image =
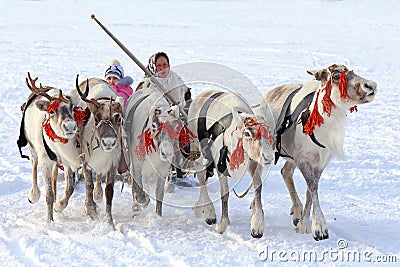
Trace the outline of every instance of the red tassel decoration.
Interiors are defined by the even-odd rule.
[[[258,125],[256,134],[254,135],[254,139],[256,140],[261,138],[261,136],[263,136],[269,141],[270,145],[272,144],[273,140],[271,136],[269,135],[268,130],[268,126],[262,123],[259,123]]]
[[[328,80],[324,89],[325,90],[325,94],[322,100],[323,110],[324,113],[329,117],[331,114],[332,107],[335,107],[335,105],[331,99],[330,97],[331,95],[331,91],[332,87],[331,84],[331,80]]]
[[[185,125],[181,128],[181,129],[179,133],[179,139],[180,143],[184,146],[189,144],[193,142],[193,139],[197,138],[191,130]]]
[[[158,130],[163,131],[164,131],[168,134],[173,138],[177,140],[179,137],[179,133],[174,130],[170,125],[169,122],[166,122],[161,124]]]
[[[244,161],[244,150],[243,145],[242,138],[238,138],[238,143],[235,149],[232,153],[232,155],[229,164],[230,170],[235,170],[236,168],[239,169],[240,163],[241,165]]]
[[[89,119],[91,114],[89,108],[86,108],[84,111],[81,106],[78,106],[74,107],[74,120],[78,123],[76,124],[81,125]]]
[[[312,135],[313,131],[315,128],[315,126],[320,126],[323,122],[324,121],[322,116],[319,114],[318,109],[318,102],[319,92],[318,92],[313,110],[308,119],[306,124],[305,124],[303,129],[304,133],[308,135]]]
[[[151,137],[149,128],[147,130],[137,137],[140,141],[139,145],[136,147],[135,152],[139,160],[143,160],[146,155],[150,152],[150,153],[153,152],[153,148],[155,153],[156,149],[156,147]]]
[[[341,75],[339,79],[339,83],[340,97],[343,98],[350,98],[347,92],[347,80],[346,75],[347,71],[346,69],[341,72]]]

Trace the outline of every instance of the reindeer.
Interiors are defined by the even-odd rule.
[[[264,117],[255,115],[250,107],[244,99],[233,93],[210,90],[202,93],[194,99],[189,110],[188,119],[188,126],[198,137],[190,146],[191,151],[201,151],[201,156],[196,162],[201,165],[205,158],[208,162],[207,168],[197,172],[200,188],[199,199],[194,207],[195,214],[199,216],[202,212],[208,225],[216,224],[216,215],[214,206],[208,194],[206,186],[208,178],[213,176],[213,170],[217,169],[220,185],[220,191],[222,203],[222,215],[217,229],[218,233],[223,233],[230,223],[228,215],[228,205],[229,193],[228,178],[241,179],[247,170],[252,177],[252,182],[255,192],[254,198],[251,204],[252,211],[251,226],[251,235],[255,238],[262,238],[264,226],[264,214],[261,199],[262,183],[261,178],[263,169],[271,165],[273,158],[272,140]]]
[[[343,144],[345,134],[344,127],[346,120],[346,112],[357,110],[356,105],[368,103],[373,100],[377,90],[376,82],[363,78],[348,70],[346,66],[336,64],[316,71],[307,71],[315,78],[302,85],[284,85],[277,87],[266,93],[260,106],[264,113],[271,108],[274,118],[277,122],[275,129],[275,145],[277,157],[284,156],[286,161],[281,171],[284,180],[290,194],[292,205],[290,215],[298,233],[311,233],[316,241],[329,238],[327,225],[319,203],[318,188],[320,176],[327,165],[334,156],[344,159]],[[300,170],[307,184],[306,200],[304,208],[299,198],[293,182],[293,174],[296,167]],[[311,226],[310,217],[311,205],[313,209]]]
[[[93,193],[93,179],[85,179],[87,194],[85,207],[92,214],[96,214],[96,207],[90,199],[92,195],[98,204],[102,201],[103,192],[101,184],[102,176],[106,175],[106,185],[105,189],[106,203],[106,220],[115,229],[111,211],[117,167],[121,159],[121,155],[123,140],[123,100],[106,81],[96,78],[92,78],[85,81],[78,85],[78,75],[76,81],[76,90],[70,93],[74,95],[79,94],[85,103],[79,103],[78,106],[88,106],[94,120],[94,131],[90,139],[85,140],[84,143],[86,154],[83,169],[85,176],[92,177],[92,169],[96,174],[96,186]]]
[[[134,93],[129,99],[127,104],[125,113],[126,129],[128,144],[130,172],[133,178],[132,180],[133,212],[135,214],[147,206],[150,200],[149,195],[151,194],[149,184],[156,179],[156,191],[155,195],[156,205],[156,214],[162,217],[162,205],[164,194],[165,179],[169,175],[171,163],[175,162],[176,153],[179,149],[180,132],[182,128],[182,124],[179,118],[179,111],[177,106],[171,107],[163,94],[157,90],[145,88]]]
[[[77,138],[78,128],[79,126],[76,120],[77,113],[70,96],[64,96],[61,90],[50,87],[36,86],[36,82],[38,78],[32,79],[29,72],[25,82],[32,92],[23,108],[23,116],[21,124],[20,135],[19,139],[17,143],[22,157],[30,158],[22,154],[21,148],[27,144],[31,154],[32,174],[32,187],[29,192],[28,198],[31,203],[37,202],[40,197],[40,191],[37,185],[37,166],[40,164],[46,192],[47,216],[46,223],[53,221],[53,205],[55,201],[55,195],[52,186],[52,176],[57,175],[57,164],[62,164],[65,170],[66,186],[64,197],[57,201],[55,207],[60,210],[66,207],[69,198],[74,191],[73,178],[73,173],[80,165],[81,145]]]

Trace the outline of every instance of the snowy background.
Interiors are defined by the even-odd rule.
[[[298,265],[352,265],[339,257],[344,252],[361,253],[360,265],[396,258],[400,263],[400,122],[399,117],[400,85],[400,4],[397,0],[377,1],[121,1],[39,1],[1,1],[0,32],[0,123],[0,266],[243,266],[282,265],[285,258],[291,266],[298,253],[313,251],[325,259],[321,262],[298,261]],[[291,201],[279,173],[283,161],[272,167],[263,185],[263,201],[265,216],[265,230],[262,239],[252,239],[249,228],[251,193],[242,200],[230,194],[230,228],[221,235],[194,215],[190,207],[198,198],[198,188],[177,187],[173,193],[166,195],[166,202],[182,204],[165,206],[162,220],[156,219],[153,202],[140,216],[132,218],[130,186],[126,184],[121,193],[121,182],[116,182],[113,209],[116,231],[111,230],[100,218],[94,222],[83,215],[84,183],[78,184],[67,208],[62,214],[55,214],[54,224],[45,225],[45,199],[42,179],[39,184],[42,194],[40,201],[32,205],[26,198],[31,184],[31,167],[29,161],[20,158],[16,144],[21,116],[20,107],[29,93],[24,81],[28,71],[39,78],[39,82],[66,90],[73,89],[76,73],[82,77],[103,77],[109,58],[118,58],[124,66],[126,75],[132,76],[136,84],[142,76],[141,71],[89,17],[93,12],[144,64],[152,53],[162,50],[168,53],[172,66],[201,61],[223,64],[240,72],[250,79],[262,93],[283,83],[302,83],[310,78],[306,71],[335,63],[344,64],[361,76],[378,82],[378,94],[372,103],[359,106],[359,112],[349,114],[345,145],[346,161],[333,160],[322,175],[320,186],[320,202],[328,224],[330,239],[317,242],[309,235],[296,234],[289,215]],[[260,261],[259,254],[267,249],[286,256]],[[306,189],[303,179],[296,170],[295,181],[302,200]],[[254,91],[241,92],[255,105]],[[64,180],[60,174],[58,185],[60,195],[64,188]],[[216,184],[211,189],[212,196],[217,200],[219,191]],[[337,246],[338,239],[348,247],[341,250]],[[220,215],[220,204],[216,201],[217,220]],[[247,175],[242,189],[247,187]],[[101,204],[100,215],[105,212]]]

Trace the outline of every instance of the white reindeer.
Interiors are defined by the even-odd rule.
[[[62,164],[65,170],[66,186],[64,197],[57,201],[55,207],[66,207],[69,198],[74,191],[73,178],[73,172],[78,169],[81,163],[81,145],[77,137],[79,125],[76,121],[75,116],[74,101],[68,96],[64,97],[61,90],[48,87],[43,87],[40,83],[40,89],[35,84],[38,78],[32,79],[29,72],[26,82],[29,89],[33,92],[24,106],[23,117],[21,124],[20,138],[17,143],[20,149],[27,144],[31,153],[32,175],[32,187],[29,193],[28,198],[31,203],[37,202],[40,197],[40,191],[37,185],[37,166],[40,165],[44,182],[46,193],[47,215],[46,223],[53,221],[53,206],[55,199],[51,181],[53,175],[57,175],[57,164]]]
[[[188,117],[188,126],[199,139],[191,144],[191,151],[201,151],[201,156],[197,161],[199,165],[206,158],[208,162],[207,168],[197,172],[200,188],[200,195],[194,209],[196,215],[203,213],[207,224],[216,224],[216,215],[214,206],[208,194],[206,186],[208,178],[213,175],[213,169],[217,169],[219,178],[222,204],[222,212],[220,222],[217,229],[219,233],[223,233],[230,223],[228,215],[228,200],[229,196],[228,175],[239,180],[248,170],[252,178],[255,194],[252,202],[251,234],[255,238],[262,238],[264,226],[264,214],[261,201],[262,177],[263,168],[270,166],[273,160],[272,138],[269,133],[265,118],[261,116],[256,116],[244,99],[233,93],[211,90],[202,93],[195,98],[190,107]]]
[[[272,108],[274,118],[277,122],[276,128],[275,145],[277,149],[277,155],[285,156],[286,161],[281,171],[284,180],[290,194],[292,202],[291,213],[293,222],[296,227],[296,231],[300,233],[311,233],[316,241],[329,238],[327,225],[319,203],[318,190],[319,179],[323,171],[334,155],[344,159],[343,144],[345,134],[344,130],[346,119],[346,113],[349,109],[354,110],[356,105],[368,103],[373,100],[377,90],[377,84],[373,81],[362,78],[342,65],[332,65],[326,68],[316,71],[307,71],[315,78],[302,85],[283,85],[275,88],[265,94],[264,100],[261,104],[261,110],[267,111],[267,104]],[[296,167],[300,170],[305,179],[307,185],[306,200],[304,211],[293,182],[293,174]],[[312,223],[310,226],[310,216],[311,206],[313,206]],[[303,124],[296,123],[299,119]]]
[[[156,214],[162,217],[162,205],[164,194],[164,187],[166,178],[170,172],[170,166],[175,160],[176,153],[179,149],[179,135],[182,125],[179,119],[179,111],[177,106],[170,107],[169,103],[162,93],[152,88],[144,88],[134,93],[129,99],[126,107],[125,118],[126,125],[125,130],[127,135],[130,163],[130,171],[133,178],[132,182],[133,210],[135,213],[148,205],[150,192],[149,184],[156,181],[156,191],[155,195],[156,205]]]

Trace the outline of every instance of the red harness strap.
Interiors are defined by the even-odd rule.
[[[50,124],[50,118],[48,118],[43,121],[42,125],[44,129],[46,134],[50,139],[50,140],[54,142],[58,141],[64,144],[66,144],[68,141],[69,140],[58,136],[57,135],[52,128]],[[55,111],[56,111],[59,106],[61,102],[62,101],[53,101],[49,106],[47,110],[48,113]]]

